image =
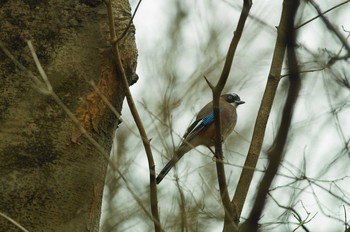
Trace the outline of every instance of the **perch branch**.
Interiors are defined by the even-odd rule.
[[[222,202],[225,210],[225,214],[224,225],[223,231],[238,231],[238,228],[236,224],[239,221],[235,210],[233,204],[231,204],[230,197],[227,189],[227,185],[223,160],[222,141],[221,135],[219,101],[220,96],[225,85],[227,81],[231,68],[233,59],[245,25],[245,23],[252,5],[252,0],[243,0],[243,6],[236,30],[230,44],[227,54],[222,72],[220,78],[215,86],[211,85],[211,84],[205,77],[205,79],[212,90],[213,96],[213,109],[215,121],[215,150],[216,164],[217,174]]]

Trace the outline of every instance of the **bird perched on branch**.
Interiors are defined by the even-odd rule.
[[[159,174],[156,179],[158,185],[162,180],[181,157],[186,153],[197,146],[202,145],[210,147],[215,145],[215,128],[213,108],[213,102],[210,102],[202,108],[197,115],[196,119],[189,127],[183,137],[183,140],[176,151],[174,156],[166,165]],[[244,104],[245,102],[240,100],[240,97],[236,94],[224,94],[219,98],[220,117],[222,140],[224,140],[233,130],[236,124],[237,120],[237,116],[236,109],[240,104]]]

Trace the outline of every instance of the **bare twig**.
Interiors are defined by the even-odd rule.
[[[15,225],[17,227],[22,231],[26,232],[30,232],[26,229],[16,221],[10,217],[5,214],[1,212],[0,211],[0,216],[4,218]]]
[[[155,228],[155,232],[162,231],[161,226],[159,220],[158,203],[157,194],[156,177],[155,172],[155,166],[151,149],[150,142],[148,138],[142,122],[135,105],[130,91],[128,83],[121,61],[118,46],[118,41],[116,36],[115,25],[111,0],[106,2],[109,20],[109,24],[111,39],[111,43],[116,62],[118,73],[120,77],[128,104],[140,134],[146,153],[147,159],[148,159],[150,179],[150,198],[151,210],[153,218],[152,219],[154,223]]]
[[[282,205],[269,193],[269,196],[278,206],[279,207],[287,210],[293,212],[293,215],[295,218],[299,223],[298,227],[297,227],[292,231],[296,231],[299,227],[301,227],[305,230],[303,231],[309,232],[309,231],[305,225],[306,223],[310,222],[309,215],[310,217],[310,213],[306,211],[305,207],[303,206],[305,210],[307,213],[307,217],[304,219],[302,219],[302,218],[299,214],[294,208],[290,206],[286,206]],[[314,218],[314,217],[315,216],[311,217]],[[302,205],[302,202],[301,203]]]
[[[120,37],[117,39],[117,43],[119,43],[125,36],[130,28],[131,25],[135,16],[142,1],[143,0],[139,0],[139,1],[131,18],[128,25]]]
[[[179,182],[179,180],[177,177],[176,182],[176,186],[179,192],[180,198],[180,203],[181,219],[181,231],[189,231],[189,226],[187,217],[186,206],[186,200],[182,189]]]
[[[329,65],[333,64],[336,60],[339,60],[344,59],[345,60],[349,58],[350,56],[350,47],[346,39],[333,25],[324,15],[321,10],[317,3],[312,0],[306,0],[312,4],[312,5],[316,10],[320,16],[320,17],[329,30],[333,32],[337,37],[340,41],[347,51],[347,55],[342,56],[332,57],[328,63],[329,63]]]
[[[343,31],[349,34],[347,36],[345,39],[347,42],[349,39],[350,35],[350,31],[346,30],[343,25],[342,27]],[[338,52],[337,55],[338,56],[339,56],[345,46],[344,43]]]
[[[350,228],[348,223],[347,220],[347,214],[345,206],[343,204],[344,216],[344,225],[345,229],[344,230],[345,232],[349,230],[349,228]]]
[[[341,6],[350,2],[350,0],[348,0],[343,2],[342,2],[334,6],[323,12],[322,12],[316,16],[299,25],[295,27],[296,30],[299,29],[309,23],[320,17],[322,16],[320,15],[324,15],[337,8]]]

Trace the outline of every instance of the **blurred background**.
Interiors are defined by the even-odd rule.
[[[302,86],[295,109],[283,160],[270,190],[270,194],[261,220],[261,231],[306,231],[297,219],[299,215],[308,231],[345,231],[348,225],[350,212],[350,70],[349,61],[340,60],[331,65],[326,65],[332,56],[347,53],[338,39],[319,18],[307,22],[318,14],[311,5],[302,0],[295,23],[298,28],[297,51],[301,72]],[[134,20],[139,55],[137,72],[140,78],[131,88],[138,109],[151,142],[158,173],[172,156],[188,126],[202,107],[212,99],[212,93],[204,79],[204,75],[215,85],[221,73],[224,60],[242,8],[242,1],[212,1],[208,0],[192,1],[178,0],[172,1],[155,0],[141,2]],[[231,73],[223,93],[237,93],[245,103],[238,108],[238,120],[235,130],[223,145],[227,180],[231,199],[234,193],[250,143],[253,129],[270,68],[282,7],[282,1],[259,0],[254,2],[232,65]],[[184,222],[190,231],[222,231],[224,212],[220,197],[213,156],[207,148],[199,147],[186,154],[179,162],[176,169],[172,170],[158,187],[158,196],[161,224],[166,231],[181,231]],[[125,102],[122,115],[124,121],[116,132],[112,160],[126,176],[132,188],[149,209],[149,175],[147,159],[136,127]],[[107,173],[100,231],[153,231],[153,224],[132,197],[124,183]],[[267,164],[266,152],[272,143],[277,131],[286,96],[287,76],[281,80],[268,123],[262,151],[241,219],[242,223],[249,213],[259,183]],[[323,12],[344,2],[325,15],[346,39],[350,34],[350,1],[324,0],[318,2]],[[133,11],[139,1],[130,0]],[[284,68],[281,75],[287,74],[288,70]]]

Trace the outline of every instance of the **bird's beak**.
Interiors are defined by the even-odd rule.
[[[236,101],[235,103],[238,105],[246,103],[243,101]]]

